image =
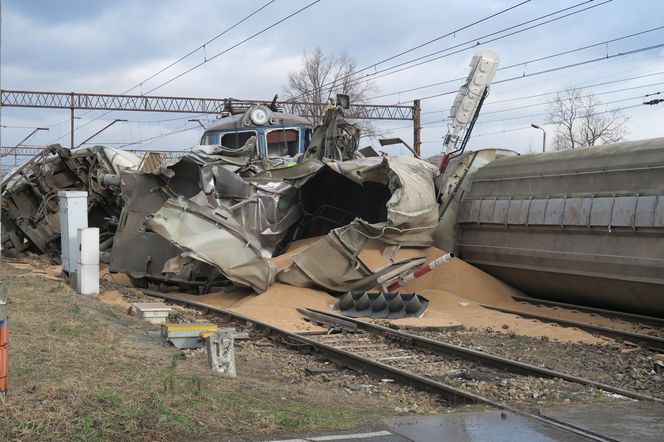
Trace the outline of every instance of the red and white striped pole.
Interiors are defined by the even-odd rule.
[[[387,287],[387,291],[391,292],[405,285],[411,281],[420,277],[426,274],[445,263],[449,262],[453,257],[454,259],[454,254],[451,252],[433,260],[411,273],[405,276],[400,278],[389,286]]]

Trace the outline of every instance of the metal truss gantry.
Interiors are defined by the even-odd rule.
[[[73,147],[73,132],[74,110],[133,111],[209,114],[219,115],[244,111],[253,105],[269,103],[269,101],[243,100],[232,98],[207,98],[106,94],[12,90],[0,90],[0,106],[8,107],[33,108],[69,109],[71,113],[72,138],[71,147]],[[415,151],[420,152],[420,104],[418,99],[412,105],[386,105],[354,104],[346,113],[347,118],[369,120],[406,120],[413,121]],[[286,112],[307,116],[318,115],[325,104],[294,101],[277,101],[275,104]]]

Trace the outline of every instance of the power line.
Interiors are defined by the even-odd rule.
[[[126,94],[167,70],[173,66],[189,57],[202,48],[204,49],[208,44],[216,40],[238,26],[264,9],[276,0],[272,0],[270,1],[224,30],[195,49],[184,56],[173,62],[156,73],[123,92],[122,95]],[[79,130],[91,124],[101,118],[111,113],[113,111],[107,111],[94,118],[78,127]],[[50,142],[52,143],[61,139],[71,134],[70,131]],[[89,110],[82,113],[81,116],[87,114],[92,111]]]
[[[658,82],[656,83],[652,83],[645,85],[631,87],[602,92],[600,93],[590,93],[582,96],[585,98],[593,96],[602,95],[621,92],[632,90],[664,84],[664,82]],[[508,108],[502,109],[494,111],[487,112],[483,112],[483,115],[487,115],[506,112],[528,108],[541,106],[549,104],[549,102],[541,102],[533,104],[519,106]],[[572,91],[575,89],[573,88],[559,91],[558,93]]]
[[[229,27],[193,50],[163,68],[124,92],[123,94],[127,93],[149,81],[169,69],[202,49],[205,50],[206,46],[218,39],[244,22],[260,12],[276,1],[277,0],[270,0],[265,4]]]
[[[538,94],[501,100],[484,104],[486,105],[503,103],[512,101],[516,101],[539,97],[556,94],[573,90],[578,88],[573,87],[569,88]],[[586,88],[599,86],[637,79],[650,77],[658,75],[664,74],[664,70],[659,72],[624,78],[622,79],[610,81],[587,85],[582,88]],[[620,92],[663,84],[662,82],[658,82],[645,85],[638,86],[610,91],[598,92],[594,92],[593,95],[601,95]],[[548,103],[539,103],[534,105],[527,105],[503,110],[488,112],[482,112],[482,116],[489,114],[504,112],[510,110],[516,110],[521,108],[534,107]],[[440,110],[422,112],[421,115],[444,113],[448,110],[445,109],[438,109]],[[421,126],[426,126],[440,122],[437,120],[435,121],[425,122],[421,123]],[[409,125],[407,126],[400,126],[392,128],[392,130],[402,129],[412,127]]]
[[[473,134],[471,138],[475,138],[492,135],[500,134],[510,132],[518,131],[528,129],[532,129],[531,125],[513,128],[505,129],[498,131],[494,131],[485,133],[481,133],[476,135]],[[642,107],[644,103],[633,105],[617,108],[611,109],[604,111],[588,114],[588,116],[594,116],[613,112],[617,112],[635,108]],[[442,143],[441,139],[421,142],[423,144]]]
[[[629,77],[621,79],[598,83],[582,85],[584,86],[572,87],[565,89],[543,93],[526,96],[493,101],[483,104],[486,106],[509,102],[522,100],[556,94],[556,93],[569,91],[574,89],[583,88],[583,89],[611,84],[654,76],[664,74],[664,71],[654,73]],[[441,111],[431,111],[429,112],[422,112],[421,115],[440,112]]]
[[[549,114],[545,112],[544,113],[540,113],[521,116],[505,118],[501,119],[487,120],[478,121],[478,124],[484,124],[489,123],[502,122],[512,120],[516,120],[534,117],[541,116],[545,116]],[[613,104],[638,99],[649,95],[651,94],[645,95],[640,95],[622,99],[610,101],[602,104],[605,105]]]
[[[493,82],[493,85],[504,83],[542,74],[554,72],[561,70],[605,60],[634,54],[663,47],[664,47],[664,43],[653,45],[637,49],[624,52],[620,52],[602,57],[597,58],[574,63],[567,65],[557,67],[521,75]],[[446,95],[449,95],[457,92],[457,90],[447,92],[419,98],[421,101]]]
[[[539,113],[505,118],[489,120],[481,120],[482,117],[487,114],[482,114],[478,120],[476,124],[481,125],[481,124],[501,122],[510,121],[529,118],[549,115],[545,112],[543,113]],[[604,103],[600,103],[603,105],[613,104],[637,99],[640,98],[645,98],[650,96],[659,94],[660,92],[655,93],[635,96],[627,98],[616,100],[611,101]],[[432,121],[430,122],[426,122],[421,124],[422,127],[426,126],[428,129],[434,128],[443,127],[447,126],[447,123],[440,121]],[[403,127],[392,128],[395,130],[405,128]],[[601,95],[600,93],[595,95]]]
[[[512,29],[556,15],[594,1],[596,0],[586,0],[586,1],[525,21],[515,25],[469,40],[432,53],[379,70],[349,82],[351,85],[365,81],[376,80],[391,75],[431,62],[463,52],[467,50],[476,48],[481,45],[508,37],[562,19],[603,5],[614,0],[608,0],[537,24],[493,39],[482,42],[478,41],[484,38],[503,33]],[[407,66],[406,65],[442,52],[446,52],[465,45],[471,45],[469,46],[444,55]],[[420,88],[414,88],[408,90],[371,97],[368,99],[375,99],[419,89]],[[436,83],[426,86],[428,87],[464,80],[466,77]]]
[[[536,24],[486,41],[479,41],[485,38],[493,36],[522,26],[560,13],[594,1],[595,0],[588,0],[569,7],[558,10],[520,23],[455,45],[387,68],[369,75],[374,75],[401,67],[400,69],[385,73],[374,78],[377,79],[425,64],[460,53],[470,49],[524,32],[579,13],[604,5],[613,0],[607,0],[601,3],[597,4],[557,17]],[[371,97],[371,99],[381,98],[401,93],[451,82],[457,79],[435,83],[422,87]],[[428,60],[408,66],[407,65],[431,56],[458,48],[465,45],[471,45]],[[461,80],[466,79],[463,76]]]
[[[175,129],[171,131],[163,133],[143,139],[129,143],[121,145],[117,148],[121,148],[125,147],[144,143],[144,142],[152,140],[153,141],[167,137],[167,136],[188,131],[195,129],[199,129],[199,126],[195,126],[191,127],[187,127],[179,129]]]
[[[209,58],[207,58],[202,62],[188,69],[174,77],[162,83],[146,92],[146,95],[178,79],[201,66],[213,60],[235,48],[256,37],[298,14],[320,2],[322,0],[314,0],[314,1],[294,12],[257,32],[237,43],[220,52]]]
[[[517,63],[499,68],[498,71],[510,69],[546,60],[597,47],[603,46],[607,46],[608,44],[634,37],[659,30],[664,29],[664,26],[661,26],[649,29],[588,45],[565,51],[556,53],[526,61]],[[458,81],[463,81],[467,77],[462,77],[454,79],[448,80],[440,82],[432,83],[412,88],[385,94],[373,97],[371,99],[383,98],[385,97],[428,88]],[[462,51],[457,51],[452,53],[411,66],[413,67],[455,54]],[[393,73],[402,71],[400,70]],[[595,7],[600,5],[595,5]],[[577,11],[577,13],[582,11]]]
[[[447,37],[452,36],[459,32],[470,28],[478,24],[496,17],[523,5],[530,2],[532,0],[526,0],[492,14],[442,35],[415,46],[411,48],[381,60],[356,71],[350,73],[339,79],[325,83],[319,87],[324,88],[333,85],[338,81],[343,81],[357,74],[365,71],[384,63],[421,48],[435,42]],[[313,91],[308,90],[292,99],[303,99],[305,96]]]

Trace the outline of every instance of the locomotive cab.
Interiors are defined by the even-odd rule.
[[[265,105],[255,105],[242,114],[227,116],[209,126],[203,135],[200,144],[204,146],[219,146],[216,150],[225,155],[234,156],[256,156],[273,160],[287,160],[298,156],[306,151],[309,145],[313,128],[312,124],[305,118],[295,115],[279,112],[275,112]]]

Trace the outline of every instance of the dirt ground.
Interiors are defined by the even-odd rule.
[[[77,295],[57,277],[58,270],[43,261],[15,263],[2,260],[0,276],[8,288],[10,324],[10,398],[0,409],[0,440],[222,440],[242,438],[253,440],[262,436],[321,430],[335,431],[370,426],[389,416],[410,413],[437,413],[445,408],[437,397],[342,369],[324,375],[308,376],[304,368],[331,366],[320,359],[278,346],[258,334],[247,341],[237,341],[236,353],[238,377],[234,379],[223,378],[209,370],[205,350],[181,352],[150,337],[147,332],[156,328],[127,313],[128,302],[147,299],[140,292],[121,296],[109,289],[99,299]],[[177,307],[173,320],[207,320],[199,312]]]

